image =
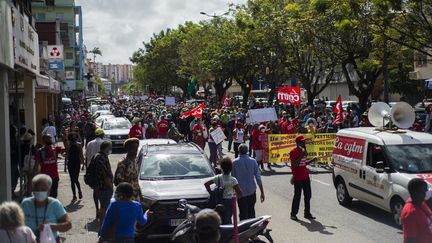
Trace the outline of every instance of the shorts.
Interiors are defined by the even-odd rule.
[[[262,162],[262,155],[263,151],[261,150],[254,150],[256,157],[256,161],[258,162]]]
[[[107,209],[110,203],[113,193],[113,191],[111,190],[103,190],[99,191],[99,200],[101,207],[102,208]]]

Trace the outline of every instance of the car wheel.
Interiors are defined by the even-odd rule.
[[[344,180],[340,179],[337,183],[336,188],[337,199],[340,205],[347,206],[352,202],[352,198],[348,193]]]
[[[398,198],[395,199],[391,201],[393,201],[391,205],[391,209],[394,223],[399,227],[402,227],[401,214],[403,208],[405,203],[402,199]]]

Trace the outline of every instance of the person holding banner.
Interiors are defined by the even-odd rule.
[[[297,215],[299,208],[302,190],[304,194],[304,201],[305,205],[304,216],[307,219],[315,219],[310,212],[310,200],[312,195],[311,188],[311,184],[309,176],[309,172],[306,166],[315,160],[315,158],[309,161],[306,160],[307,153],[306,149],[305,138],[303,135],[298,135],[295,140],[297,146],[290,151],[290,155],[292,175],[291,182],[294,186],[294,197],[292,202],[291,215],[291,220],[298,221]]]
[[[211,127],[209,130],[209,137],[208,142],[210,153],[210,161],[215,168],[217,164],[216,164],[218,156],[218,145],[217,145],[212,137],[211,133],[215,130],[217,129],[218,125],[216,121],[214,121],[211,123]]]
[[[192,129],[193,135],[193,140],[200,148],[204,150],[205,146],[206,139],[208,138],[208,132],[204,122],[200,118],[196,119],[196,123],[193,127]]]

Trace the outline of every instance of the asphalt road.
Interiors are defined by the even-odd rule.
[[[263,172],[263,180],[266,197],[265,203],[256,203],[257,215],[272,215],[272,220],[269,226],[273,230],[272,235],[275,242],[358,242],[364,243],[369,242],[402,242],[402,231],[392,225],[391,215],[379,209],[362,202],[354,200],[351,206],[347,208],[341,206],[336,202],[335,189],[332,184],[331,174],[321,170],[317,173],[311,175],[312,183],[312,199],[311,203],[312,213],[317,219],[312,221],[302,218],[303,202],[300,206],[299,221],[297,222],[290,220],[290,211],[293,194],[293,186],[289,184],[290,174],[289,167],[279,166],[270,171]],[[83,175],[80,178],[84,193],[84,199],[74,204],[69,203],[72,198],[68,174],[62,172],[59,190],[59,197],[72,219],[74,229],[61,235],[66,242],[96,242],[98,225],[94,220],[95,212],[91,195],[91,189],[83,183]],[[120,150],[109,156],[114,171],[117,166],[117,162],[125,155]],[[233,153],[228,153],[225,148],[224,151],[228,156],[233,157]]]

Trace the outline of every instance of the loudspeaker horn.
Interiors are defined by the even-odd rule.
[[[377,102],[371,106],[368,112],[368,117],[369,121],[373,126],[378,127],[383,127],[387,125],[389,123],[390,119],[389,120],[390,116],[391,109],[389,105],[383,102]]]
[[[393,124],[397,126],[398,128],[407,129],[411,127],[415,121],[415,112],[411,105],[405,102],[399,102],[391,108],[391,113],[390,113]]]

